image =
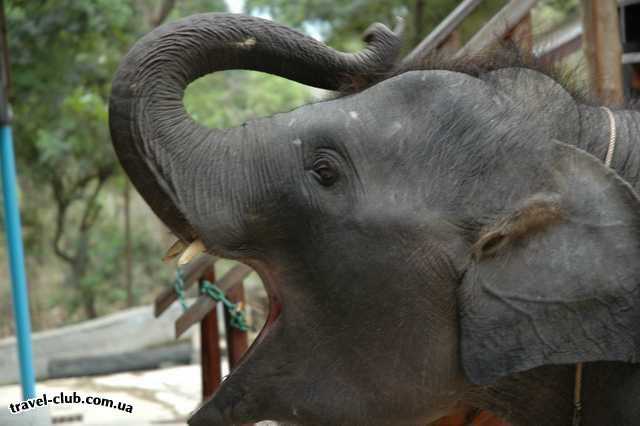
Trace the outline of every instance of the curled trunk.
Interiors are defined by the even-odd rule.
[[[399,36],[380,24],[373,24],[364,36],[368,46],[360,52],[352,54],[338,52],[311,38],[291,29],[263,19],[238,15],[213,13],[197,15],[161,26],[138,41],[122,61],[113,82],[109,111],[111,137],[119,159],[134,185],[161,220],[184,241],[196,239],[198,225],[190,215],[209,194],[203,192],[202,177],[197,176],[211,165],[220,153],[239,153],[243,133],[237,129],[208,129],[194,122],[184,108],[183,95],[189,83],[206,74],[221,70],[242,69],[266,72],[312,86],[330,90],[342,90],[354,84],[370,84],[376,75],[382,75],[392,67],[400,47]],[[207,186],[220,183],[207,181]]]

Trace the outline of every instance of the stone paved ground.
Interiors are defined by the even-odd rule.
[[[66,417],[69,422],[55,423],[64,426],[95,425],[116,426],[186,425],[185,420],[189,413],[199,404],[200,386],[200,365],[189,365],[150,371],[126,373],[104,376],[51,380],[37,383],[37,395],[45,393],[53,395],[61,391],[71,395],[75,390],[81,396],[92,395],[132,404],[133,410],[131,414],[114,409],[87,405],[54,405],[50,407],[51,418],[55,421]],[[8,404],[21,400],[19,385],[0,386],[0,410],[8,410]],[[4,426],[4,417],[0,416],[0,423]],[[78,416],[82,416],[82,421],[74,421]],[[268,426],[265,421],[261,426]]]

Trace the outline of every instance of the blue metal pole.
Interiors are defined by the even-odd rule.
[[[9,253],[10,268],[12,283],[13,306],[16,325],[18,349],[20,364],[20,370],[23,398],[27,399],[35,397],[35,376],[33,367],[31,337],[31,329],[26,276],[24,266],[24,253],[22,241],[17,189],[17,183],[11,126],[3,124],[0,135],[0,169],[2,177],[2,182],[5,217],[5,224]]]

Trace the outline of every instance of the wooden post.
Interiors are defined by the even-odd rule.
[[[452,56],[461,48],[462,44],[461,36],[459,31],[455,30],[442,42],[442,44],[438,46],[438,49],[441,53]]]
[[[591,87],[593,87],[596,96],[607,104],[620,105],[623,101],[623,87],[621,61],[622,57],[622,50],[620,38],[617,0],[581,0],[583,27],[583,43],[589,71]]]
[[[231,326],[229,314],[225,310],[225,319],[227,339],[227,343],[229,358],[229,362],[230,370],[237,366],[242,356],[248,348],[248,340],[247,333]],[[242,282],[241,282],[230,289],[227,293],[227,298],[234,303],[244,304],[244,287]]]
[[[524,52],[531,55],[533,48],[532,21],[531,17],[531,13],[528,13],[510,32],[507,37],[515,42],[520,48]]]
[[[225,310],[225,322],[228,353],[230,372],[238,365],[241,358],[248,348],[248,338],[247,333],[231,326],[229,313]],[[226,295],[228,299],[234,303],[242,305],[244,302],[244,286],[243,282],[241,282],[229,289]],[[253,426],[253,424],[243,424],[240,426]]]
[[[221,361],[221,352],[219,344],[220,338],[217,319],[217,309],[215,306],[202,320],[200,324],[201,342],[201,363],[202,393],[203,401],[212,395],[222,382]],[[214,266],[210,265],[204,272],[200,281],[206,280],[210,282],[215,282],[215,273]]]

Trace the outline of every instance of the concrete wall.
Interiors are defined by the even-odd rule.
[[[74,325],[33,334],[34,366],[38,380],[47,379],[50,361],[129,352],[160,345],[174,341],[174,322],[182,312],[182,308],[175,302],[160,318],[154,318],[152,306],[138,307]],[[19,383],[19,367],[15,337],[0,340],[0,384]],[[181,339],[189,339],[197,327],[192,327]]]

